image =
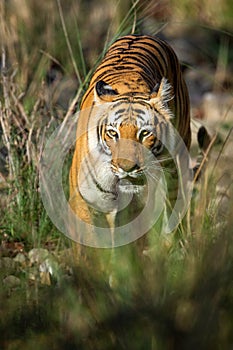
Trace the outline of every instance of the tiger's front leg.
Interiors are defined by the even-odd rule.
[[[69,235],[75,243],[73,245],[73,249],[75,260],[76,258],[79,265],[85,264],[85,266],[90,264],[94,264],[94,266],[98,266],[101,271],[103,266],[102,267],[101,259],[99,255],[99,249],[95,249],[98,247],[98,228],[109,228],[109,234],[112,235],[112,230],[110,227],[108,215],[89,206],[88,204],[82,197],[77,190],[74,195],[70,197],[69,203],[71,208],[71,212],[68,229]]]
[[[81,228],[78,223],[78,219],[90,225],[92,221],[90,212],[86,202],[84,201],[78,192],[77,192],[71,196],[69,202],[71,210],[70,216],[68,224],[68,229],[69,235],[72,239],[73,241],[78,243],[73,244],[73,251],[75,259],[76,261],[76,258],[79,264],[80,262],[81,261],[86,261],[87,259],[85,251],[82,246],[81,241],[82,243],[82,232],[80,232]],[[75,217],[72,215],[75,214]]]

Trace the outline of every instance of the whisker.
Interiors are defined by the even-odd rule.
[[[156,163],[156,164],[160,163],[170,160],[174,159],[171,157],[163,157],[159,159],[154,159],[149,162],[152,163]]]
[[[146,174],[147,175],[153,179],[153,180],[158,181],[159,181],[159,177],[157,176],[155,176],[157,175],[152,173],[152,172],[147,171],[145,172]]]
[[[156,166],[156,164],[152,165],[154,164],[149,164],[151,165],[148,165],[147,169],[154,170],[167,173],[172,174],[176,173],[175,172],[175,169],[170,169],[165,167],[159,166],[161,167]]]

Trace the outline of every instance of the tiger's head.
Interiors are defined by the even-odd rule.
[[[155,169],[159,167],[159,158],[162,159],[164,148],[164,143],[167,143],[169,139],[169,132],[171,125],[170,121],[173,115],[167,103],[172,99],[172,87],[164,77],[156,86],[151,93],[120,93],[109,85],[102,81],[97,82],[95,86],[94,101],[97,106],[101,105],[103,111],[100,119],[98,123],[98,140],[103,152],[109,159],[111,172],[117,180],[118,189],[123,192],[139,193],[146,183],[146,174],[151,175]]]

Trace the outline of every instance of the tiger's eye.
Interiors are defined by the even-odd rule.
[[[114,129],[111,129],[107,130],[107,135],[110,137],[114,138],[118,137],[118,135],[117,131],[113,130]]]
[[[140,137],[142,138],[146,137],[152,133],[148,130],[142,130],[140,133]]]

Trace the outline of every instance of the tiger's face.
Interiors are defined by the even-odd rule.
[[[166,139],[169,128],[171,113],[166,108],[166,114],[161,114],[161,108],[165,109],[164,103],[161,103],[161,99],[157,101],[158,108],[155,108],[155,100],[151,98],[144,99],[140,96],[133,97],[131,96],[120,96],[110,103],[106,103],[106,108],[99,127],[99,133],[98,138],[100,141],[102,149],[109,158],[111,172],[117,180],[116,182],[118,189],[122,192],[138,193],[143,189],[146,184],[147,175],[153,176],[152,172],[156,172],[160,167],[158,158],[163,152],[164,147],[163,140]],[[115,96],[113,91],[111,95]],[[110,87],[107,88],[109,93]]]
[[[163,124],[162,120],[158,121],[158,118],[153,118],[154,111],[150,111],[150,106],[145,107],[138,103],[133,104],[125,102],[119,111],[117,104],[112,106],[108,114],[107,120],[103,126],[101,138],[103,150],[110,155],[111,171],[117,178],[118,189],[124,192],[140,192],[146,182],[146,174],[151,166],[151,161],[154,164],[153,158],[163,152],[163,145],[161,141],[161,131]],[[156,123],[153,123],[153,119],[156,119]]]

